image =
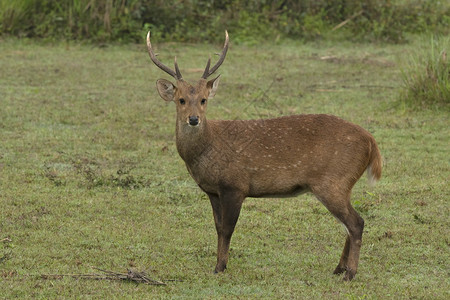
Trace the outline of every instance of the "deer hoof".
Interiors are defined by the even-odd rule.
[[[345,272],[346,270],[346,268],[339,265],[338,265],[334,271],[333,274],[341,274]]]
[[[350,281],[355,277],[356,271],[349,269],[348,268],[344,276],[343,280],[346,281]]]
[[[214,274],[223,273],[225,271],[226,267],[226,266],[221,267],[217,266],[216,267],[214,271]]]

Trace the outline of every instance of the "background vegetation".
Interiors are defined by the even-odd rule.
[[[339,0],[305,0],[301,1],[291,0],[153,0],[65,0],[58,1],[46,0],[0,0],[0,34],[24,37],[36,37],[48,39],[81,40],[88,39],[95,42],[124,41],[142,42],[143,33],[150,29],[161,39],[173,41],[220,41],[224,29],[228,29],[234,35],[234,43],[254,43],[264,40],[276,41],[284,38],[303,39],[329,38],[336,37],[361,41],[377,41],[404,42],[408,33],[429,32],[448,34],[450,29],[450,5],[448,1],[430,0]]]
[[[429,108],[442,109],[450,112],[450,61],[447,56],[450,49],[450,36],[438,38],[427,36],[421,47],[417,48],[411,55],[409,59],[409,64],[403,71],[403,76],[405,89],[401,93],[400,97],[403,102],[408,108],[419,109]]]

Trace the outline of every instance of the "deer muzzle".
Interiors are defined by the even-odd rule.
[[[188,120],[188,124],[191,126],[198,126],[200,122],[199,117],[197,116],[189,116]]]

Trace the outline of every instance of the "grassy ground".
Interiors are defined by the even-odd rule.
[[[379,144],[385,162],[383,178],[375,188],[369,190],[364,177],[354,188],[353,203],[366,221],[359,271],[354,282],[345,283],[331,274],[338,261],[344,242],[344,229],[311,194],[289,199],[247,199],[233,238],[229,266],[224,274],[214,275],[216,236],[210,204],[191,179],[176,151],[174,136],[175,114],[173,103],[166,104],[157,94],[154,81],[165,75],[151,64],[144,45],[99,48],[77,45],[43,46],[32,42],[4,40],[0,47],[0,298],[193,298],[287,298],[384,299],[389,298],[448,299],[450,295],[449,272],[449,114],[444,111],[407,112],[396,102],[402,82],[400,69],[405,68],[407,55],[418,44],[394,45],[317,43],[251,47],[232,46],[221,70],[222,78],[218,93],[209,106],[209,119],[259,118],[301,113],[332,113],[360,125],[372,132]],[[186,78],[198,78],[209,54],[220,48],[207,45],[166,44],[159,47],[160,59],[170,65],[175,54]],[[167,282],[167,286],[150,286],[124,282],[74,279],[41,279],[40,274],[80,274],[97,273],[92,267],[124,272],[128,268],[145,271],[152,277]]]

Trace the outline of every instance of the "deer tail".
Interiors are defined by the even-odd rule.
[[[369,163],[367,169],[367,173],[368,181],[370,186],[374,186],[377,181],[381,178],[382,166],[382,158],[378,147],[374,139],[372,139],[371,142],[371,147],[370,158]]]

